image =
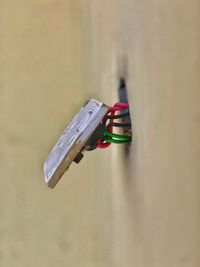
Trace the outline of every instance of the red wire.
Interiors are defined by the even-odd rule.
[[[114,106],[109,108],[109,109],[106,115],[108,115],[110,112],[112,116],[115,115],[116,111],[118,111],[128,108],[129,106],[128,104],[121,102],[117,102],[119,103],[114,104]],[[104,142],[100,140],[97,143],[97,147],[100,148],[106,148],[110,146],[112,144],[109,142]],[[110,124],[114,121],[114,119],[110,119],[109,125]],[[110,127],[110,131],[112,134],[113,130],[113,127]]]
[[[104,142],[100,140],[98,140],[97,145],[98,148],[106,148],[110,146],[112,144],[109,142]],[[116,110],[111,107],[110,107],[106,115],[109,115],[107,114],[111,113],[111,115],[115,115]],[[111,126],[110,130],[112,133],[113,130]],[[112,121],[113,121],[113,119],[109,120]]]
[[[123,109],[129,108],[129,105],[126,103],[121,102],[117,102],[116,105],[115,103],[113,107],[121,107]]]

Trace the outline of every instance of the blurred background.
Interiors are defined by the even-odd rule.
[[[52,147],[60,134],[74,115],[91,95],[87,89],[87,82],[85,78],[86,66],[86,53],[83,53],[83,36],[81,24],[83,19],[80,1],[74,0],[59,1],[49,0],[23,1],[5,1],[0,3],[0,123],[1,127],[0,142],[0,266],[4,267],[19,266],[106,266],[109,261],[109,230],[104,221],[109,221],[109,195],[105,183],[103,165],[99,164],[101,174],[97,178],[95,164],[98,160],[98,155],[86,155],[83,163],[72,167],[55,189],[51,190],[44,184],[43,173],[43,163]]]
[[[200,93],[199,89],[200,43],[199,27],[200,23],[200,0],[185,1],[173,0],[164,1],[124,0],[95,1],[91,0],[48,0],[20,1],[2,0],[0,4],[0,180],[0,266],[5,267],[31,266],[52,267],[57,266],[86,267],[200,267],[200,141]],[[78,165],[73,164],[53,191],[45,185],[43,178],[43,163],[60,134],[85,100],[92,97],[111,105],[118,100],[118,84],[121,77],[126,80],[134,137],[130,151],[126,154],[123,146],[115,146],[103,151],[99,150],[86,153],[83,161]]]

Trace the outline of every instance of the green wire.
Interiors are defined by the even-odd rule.
[[[107,137],[103,140],[111,143],[119,144],[123,144],[131,142],[131,138],[130,140],[118,140]]]
[[[105,130],[104,135],[107,136],[112,137],[120,140],[127,141],[131,141],[132,139],[132,137],[131,136],[127,136],[116,134],[106,131]]]

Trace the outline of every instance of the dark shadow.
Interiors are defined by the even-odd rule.
[[[119,101],[122,102],[129,104],[128,99],[127,89],[125,80],[124,78],[120,78],[118,91]],[[127,158],[130,154],[130,149],[132,144],[131,143],[127,143],[129,144],[124,145],[124,153]],[[124,128],[124,134],[128,135],[132,135],[132,127],[130,128]],[[126,117],[121,120],[126,123],[131,123],[131,117],[130,115]]]

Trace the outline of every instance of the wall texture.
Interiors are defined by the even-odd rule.
[[[121,267],[192,267],[200,267],[200,195],[199,191],[200,155],[200,144],[199,140],[200,124],[199,86],[200,44],[199,28],[200,22],[200,5],[198,0],[187,1],[171,0],[167,1],[123,0],[98,1],[88,0],[52,0],[18,1],[2,0],[0,5],[0,140],[0,266],[5,267],[20,266]],[[42,165],[50,149],[69,120],[87,98],[95,97],[110,104],[118,100],[117,89],[119,79],[122,75],[126,79],[134,129],[134,141],[129,155],[125,154],[123,148],[114,146],[107,151],[95,151],[86,155],[84,160],[78,167],[73,165],[54,190],[47,189],[43,181]]]
[[[90,1],[90,6],[92,32],[89,36],[93,36],[93,48],[91,58],[97,62],[90,73],[108,103],[117,100],[117,85],[121,76],[126,77],[133,124],[134,141],[129,155],[124,154],[123,148],[112,148],[112,173],[111,178],[112,212],[112,252],[113,266],[171,267],[200,266],[200,174],[200,107],[199,103],[200,95],[199,87],[200,83],[199,69],[200,63],[200,37],[199,33],[200,17],[200,4],[198,0],[189,1],[142,1],[121,0],[115,1]]]
[[[101,170],[101,175],[96,175],[95,162],[101,159],[101,155],[89,153],[78,167],[74,165],[55,189],[50,191],[43,182],[43,162],[57,138],[75,113],[90,95],[87,93],[86,86],[82,32],[82,13],[79,1],[36,0],[32,1],[5,1],[0,2],[0,123],[1,127],[0,140],[0,266],[5,267],[20,266],[41,266],[100,267],[109,266],[109,248],[108,244],[109,236],[106,221],[109,221],[109,199],[108,188],[102,162],[99,166]]]

